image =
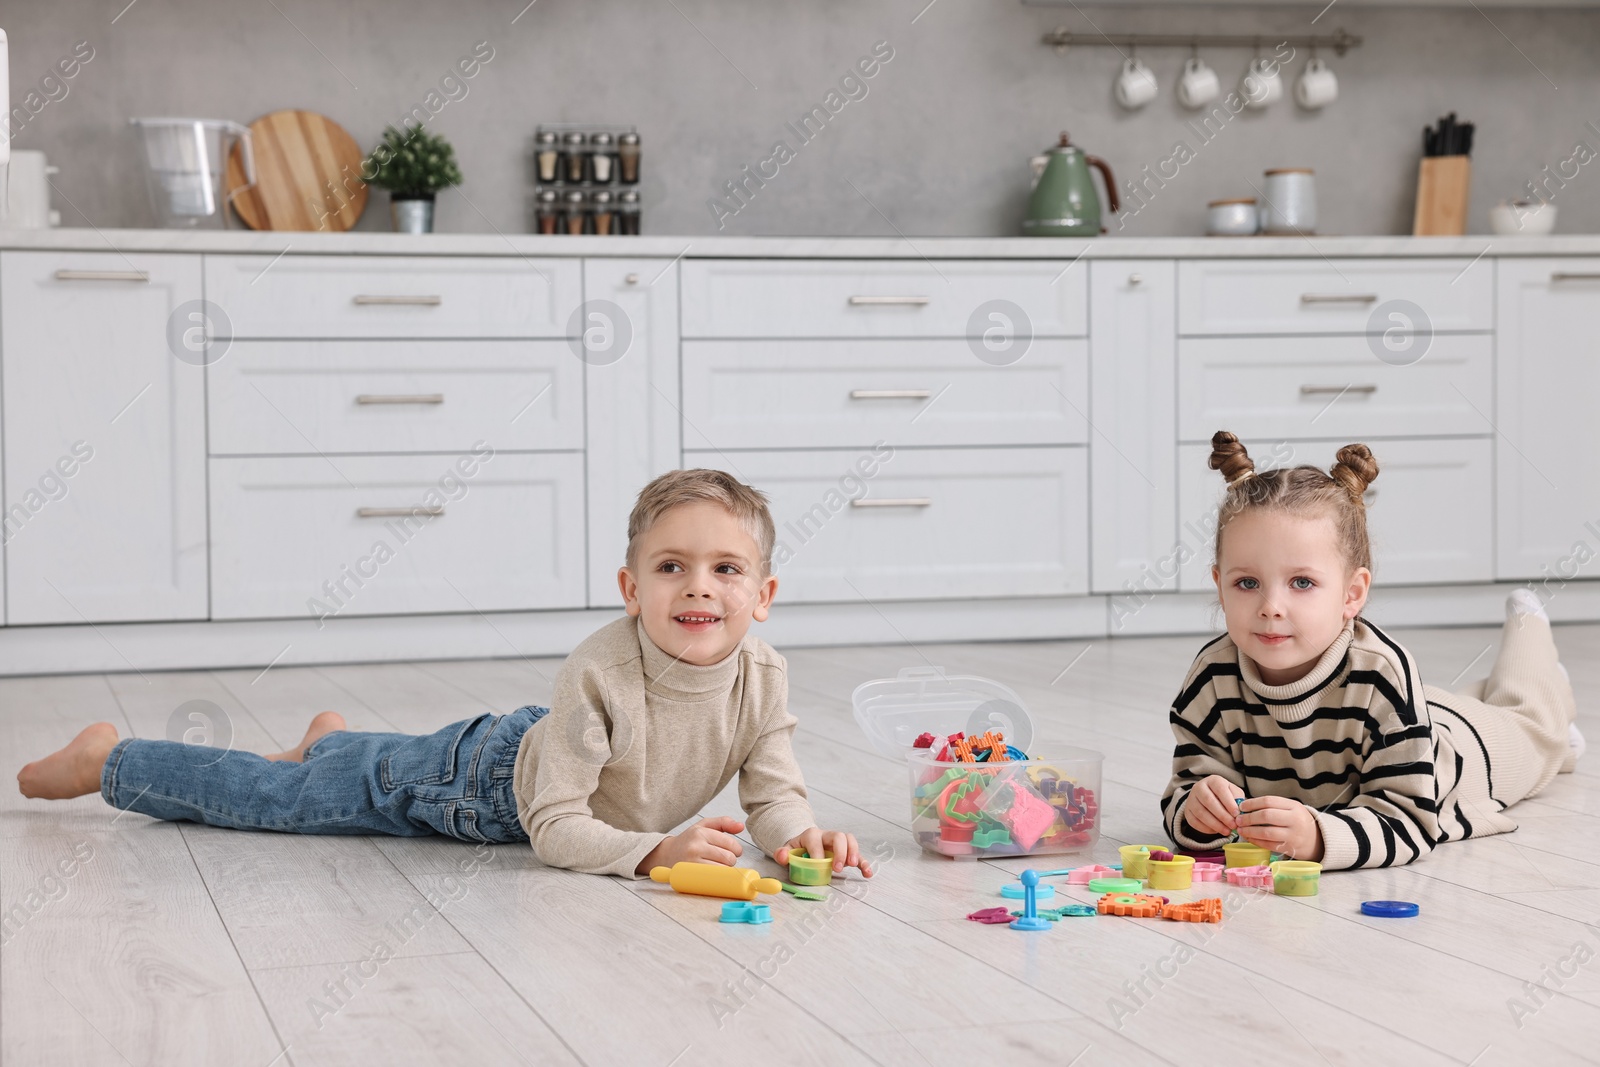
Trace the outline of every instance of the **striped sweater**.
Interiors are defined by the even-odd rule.
[[[1474,751],[1470,768],[1459,753],[1452,730],[1469,725],[1450,707],[1456,695],[1422,685],[1411,654],[1377,627],[1359,618],[1348,624],[1309,673],[1294,683],[1278,687],[1262,683],[1255,664],[1224,634],[1202,647],[1169,714],[1176,741],[1172,777],[1160,804],[1170,838],[1191,849],[1215,849],[1226,839],[1198,833],[1184,818],[1184,807],[1195,784],[1213,773],[1228,779],[1250,796],[1276,795],[1300,800],[1313,810],[1324,842],[1323,868],[1327,870],[1407,864],[1426,855],[1439,843],[1516,829],[1490,795],[1487,763]],[[1433,712],[1450,713],[1437,723]]]

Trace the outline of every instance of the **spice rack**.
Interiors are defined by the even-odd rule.
[[[546,235],[637,235],[642,231],[639,191],[641,152],[640,138],[634,126],[559,123],[538,126],[534,137],[532,167],[534,181],[533,232]]]

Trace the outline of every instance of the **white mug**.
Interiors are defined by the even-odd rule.
[[[1312,110],[1319,109],[1335,101],[1338,96],[1338,81],[1332,70],[1319,58],[1311,58],[1300,75],[1295,86],[1295,99],[1301,107]]]
[[[1192,109],[1199,109],[1214,100],[1220,94],[1220,80],[1216,72],[1197,57],[1191,57],[1185,64],[1178,85],[1178,97],[1183,106]]]
[[[1240,84],[1240,93],[1247,107],[1254,109],[1264,109],[1281,98],[1283,94],[1283,86],[1278,61],[1267,58],[1257,58],[1250,64]]]
[[[1158,94],[1158,86],[1154,75],[1149,67],[1137,58],[1130,58],[1125,60],[1114,86],[1116,99],[1122,106],[1131,110],[1141,108]]]

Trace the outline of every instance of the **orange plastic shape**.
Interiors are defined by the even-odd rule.
[[[1205,898],[1205,899],[1182,903],[1166,904],[1161,913],[1164,918],[1179,921],[1219,923],[1224,915],[1221,898]]]
[[[1142,894],[1108,893],[1100,898],[1096,906],[1099,914],[1141,918],[1156,918],[1160,916],[1164,905],[1160,898]]]

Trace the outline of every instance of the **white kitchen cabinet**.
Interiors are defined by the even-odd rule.
[[[367,341],[236,340],[208,369],[209,442],[212,455],[437,452],[460,451],[482,438],[498,450],[580,450],[583,446],[583,366],[566,340],[403,340]]]
[[[1179,343],[1178,368],[1179,439],[1208,442],[1217,430],[1227,430],[1245,438],[1298,439],[1324,438],[1413,437],[1485,434],[1491,430],[1493,339],[1488,333],[1434,336],[1425,355],[1414,363],[1396,366],[1376,358],[1364,337],[1302,337],[1287,343],[1277,338],[1183,338]]]
[[[1368,529],[1376,585],[1412,585],[1490,581],[1493,576],[1493,468],[1491,439],[1482,437],[1426,440],[1388,440],[1370,445],[1381,472],[1367,491]],[[1225,488],[1221,474],[1209,468],[1210,444],[1188,443],[1178,447],[1179,506],[1184,550],[1179,587],[1184,591],[1209,591],[1215,588],[1211,575],[1217,513]],[[1326,472],[1347,440],[1291,442],[1243,438],[1259,470],[1309,464]]]
[[[1015,261],[715,260],[689,260],[682,266],[684,338],[980,337],[994,328],[1035,337],[1075,337],[1087,334],[1085,272],[1068,269],[1071,261]]]
[[[580,453],[517,454],[480,446],[455,454],[404,456],[300,456],[212,459],[211,510],[213,617],[221,619],[345,616],[442,612],[462,614],[584,606],[583,458]]]
[[[1295,259],[1190,260],[1179,264],[1179,328],[1182,335],[1365,334],[1398,326],[1406,328],[1426,326],[1436,332],[1490,330],[1493,326],[1493,271],[1488,259],[1348,259],[1335,261],[1324,258]]]
[[[686,341],[683,346],[683,411],[688,449],[867,447],[880,440],[899,446],[1078,445],[1087,441],[1088,382],[1087,343],[1080,339],[1032,338],[1015,361],[998,367],[978,359],[967,339],[935,339]]]
[[[1094,429],[1089,442],[1092,592],[1121,593],[1130,586],[1141,591],[1173,587],[1174,574],[1160,572],[1175,546],[1176,512],[1174,485],[1176,397],[1175,375],[1176,264],[1172,261],[1104,261],[1089,263],[1091,420]]]
[[[204,619],[207,614],[206,460],[203,368],[174,357],[168,331],[187,329],[189,312],[199,313],[201,266],[198,255],[6,251],[0,255],[0,351],[3,355],[7,623],[22,624]]]
[[[1082,447],[1023,449],[871,449],[856,451],[686,453],[690,465],[720,466],[769,494],[778,535],[774,559],[782,599],[792,602],[903,600],[1055,596],[1088,592],[1087,458]]]
[[[217,309],[213,329],[216,335],[244,338],[468,338],[569,336],[581,293],[581,266],[576,260],[493,257],[252,255],[206,257],[206,297]]]
[[[678,265],[666,259],[605,259],[584,261],[584,328],[588,338],[581,338],[586,385],[587,431],[588,603],[590,607],[621,607],[616,575],[625,558],[627,521],[638,493],[653,477],[682,465],[682,419],[679,392]]]
[[[1596,338],[1600,336],[1600,258],[1505,259],[1498,262],[1499,341],[1497,367],[1497,579],[1513,581],[1592,577],[1599,573],[1593,560],[1600,552],[1600,419],[1600,361],[1596,357]]]

